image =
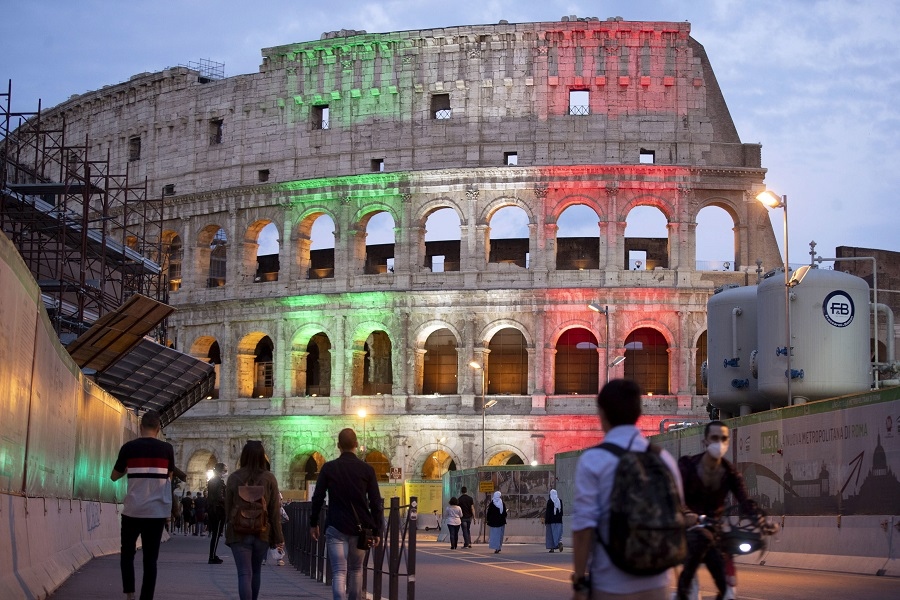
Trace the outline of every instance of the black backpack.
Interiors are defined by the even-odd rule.
[[[603,443],[597,447],[620,457],[615,472],[610,504],[608,542],[598,530],[598,538],[615,566],[626,573],[639,576],[656,575],[682,563],[687,555],[686,535],[681,502],[675,479],[660,454],[661,449],[651,444],[644,452],[628,450],[609,443]]]

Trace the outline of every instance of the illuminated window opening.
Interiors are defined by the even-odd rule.
[[[449,329],[440,329],[429,335],[424,346],[425,351],[424,360],[422,394],[431,394],[454,395],[458,393],[457,381],[458,361],[457,345],[456,338]]]
[[[520,395],[527,394],[528,374],[528,354],[525,338],[521,332],[513,328],[506,328],[497,332],[492,338],[489,345],[490,353],[490,359],[488,363],[488,394],[511,394]]]
[[[569,115],[585,116],[590,114],[590,92],[587,90],[571,90],[569,93]]]
[[[255,377],[253,390],[252,394],[254,398],[269,398],[273,397],[274,383],[273,354],[274,349],[274,345],[272,341],[268,336],[264,336],[257,344],[255,351],[254,366]]]
[[[431,97],[431,114],[433,119],[438,120],[443,120],[450,119],[452,112],[450,101],[449,93],[443,93],[441,94],[433,94]]]
[[[707,359],[707,333],[705,330],[698,339],[696,350],[695,368],[696,390],[696,395],[704,395],[708,394],[707,383],[703,381],[702,372],[702,365]]]
[[[331,366],[330,340],[325,333],[316,333],[307,345],[306,378],[305,396],[330,396]]]
[[[165,252],[169,290],[175,292],[181,287],[182,279],[182,271],[183,245],[180,236],[174,235],[166,247]]]
[[[323,105],[317,105],[312,107],[312,128],[315,130],[328,130],[330,127],[329,120],[330,122],[330,110],[329,105],[325,104]]]
[[[598,343],[593,333],[586,329],[580,328],[566,330],[557,341],[555,360],[555,394],[582,394],[591,395],[599,392]]]
[[[650,328],[640,328],[631,333],[625,340],[625,350],[624,377],[638,382],[645,394],[660,394],[665,395],[669,393],[669,382],[668,345],[663,335],[657,330]]]

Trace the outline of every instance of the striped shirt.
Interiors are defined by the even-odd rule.
[[[148,437],[140,437],[123,444],[113,470],[127,475],[127,492],[124,502],[123,514],[135,518],[169,518],[172,498],[170,475],[175,468],[173,447],[169,443]]]

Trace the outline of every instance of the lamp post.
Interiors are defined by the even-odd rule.
[[[481,387],[482,411],[482,459],[481,463],[484,467],[486,460],[485,447],[486,409],[494,405],[497,401],[492,400],[490,404],[485,403],[486,383],[486,370],[482,364],[474,360],[469,363],[470,368],[481,371],[482,384]]]
[[[366,446],[366,417],[367,415],[366,410],[361,408],[357,412],[358,416],[363,419],[363,442],[361,448],[363,453],[363,457],[365,460]]]
[[[786,195],[780,196],[771,191],[767,190],[757,194],[756,199],[769,208],[783,208],[784,242],[784,263],[785,297],[786,354],[787,396],[787,406],[792,406],[792,343],[791,313],[790,300],[791,283],[789,261],[788,208]]]
[[[606,365],[606,371],[605,382],[608,383],[610,378],[609,375],[609,370],[611,366],[615,366],[618,362],[611,364],[609,358],[609,336],[610,332],[609,309],[608,305],[601,308],[597,303],[591,303],[587,306],[592,310],[605,315],[606,332],[605,345],[605,354],[604,361]]]

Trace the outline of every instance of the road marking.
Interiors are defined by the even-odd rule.
[[[514,573],[556,582],[569,582],[571,569],[569,565],[565,567],[555,567],[495,556],[449,554],[445,552],[426,550],[420,547],[416,551],[459,561],[493,568]],[[552,577],[539,574],[538,572],[550,572],[558,575],[558,577]]]

